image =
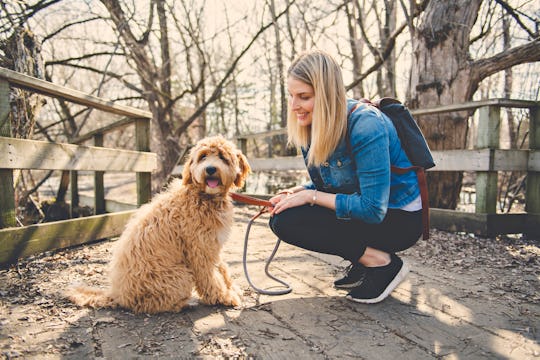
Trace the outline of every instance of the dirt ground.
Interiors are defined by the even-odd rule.
[[[315,254],[283,244],[270,268],[271,273],[289,282],[294,292],[283,296],[260,295],[250,288],[243,274],[242,261],[244,233],[249,216],[257,209],[241,205],[237,209],[232,239],[225,245],[224,256],[238,285],[244,289],[244,304],[237,308],[200,305],[194,295],[191,307],[179,314],[138,315],[119,309],[93,310],[74,306],[62,296],[62,291],[71,283],[81,281],[99,286],[106,285],[106,268],[113,240],[42,255],[20,261],[17,265],[0,271],[0,358],[57,359],[197,358],[206,359],[252,358],[257,359],[339,359],[343,358],[380,359],[540,359],[540,250],[538,241],[515,238],[483,239],[466,234],[454,234],[433,230],[431,238],[402,253],[412,266],[411,274],[390,297],[380,304],[364,305],[346,301],[344,292],[333,289],[332,282],[348,264],[334,257]],[[264,261],[272,250],[275,240],[263,219],[253,227],[248,250],[248,266],[254,282],[262,287],[270,285],[270,280],[263,275]]]

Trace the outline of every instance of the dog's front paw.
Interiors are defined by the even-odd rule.
[[[239,306],[243,303],[242,302],[240,294],[232,289],[224,296],[224,297],[221,302],[223,305],[230,306]]]
[[[230,289],[230,291],[236,293],[241,299],[243,295],[243,290],[238,286],[235,284],[233,284]]]

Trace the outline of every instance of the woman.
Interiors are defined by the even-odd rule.
[[[317,50],[301,54],[288,69],[288,88],[289,94],[288,127],[289,143],[301,148],[311,180],[309,184],[282,191],[270,199],[274,206],[271,212],[270,227],[279,238],[288,243],[309,250],[339,256],[351,262],[347,275],[333,284],[337,287],[349,290],[348,299],[363,303],[376,303],[386,298],[408,273],[408,266],[394,253],[407,249],[416,243],[422,232],[421,203],[418,182],[414,172],[401,175],[391,173],[390,166],[407,167],[411,165],[401,146],[395,129],[390,120],[375,107],[347,99],[340,67],[330,55]]]

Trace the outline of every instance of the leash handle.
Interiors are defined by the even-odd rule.
[[[273,205],[270,201],[257,198],[251,196],[245,195],[238,193],[233,192],[231,193],[230,194],[232,199],[238,202],[241,202],[250,205],[262,206],[267,207],[273,207]]]

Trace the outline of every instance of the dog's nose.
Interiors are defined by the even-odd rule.
[[[216,171],[217,170],[216,167],[212,166],[208,166],[207,168],[206,166],[206,173],[209,175],[213,175]]]

